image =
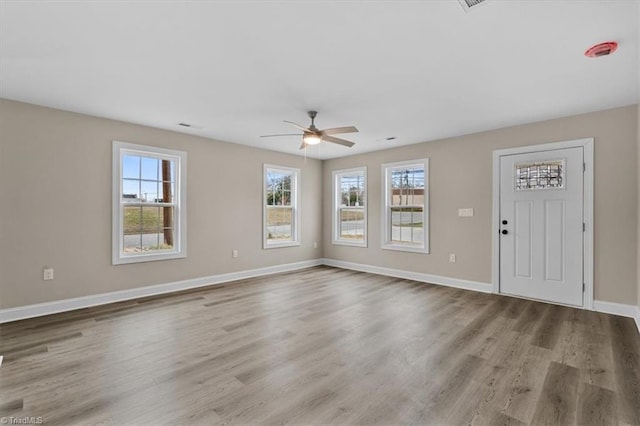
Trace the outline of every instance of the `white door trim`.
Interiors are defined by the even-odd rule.
[[[593,310],[594,291],[593,284],[594,253],[593,248],[594,233],[593,228],[594,190],[594,138],[581,139],[497,150],[493,152],[493,204],[492,227],[492,277],[493,293],[500,294],[500,256],[499,247],[500,241],[499,237],[500,203],[500,157],[506,155],[520,154],[578,147],[584,147],[584,160],[586,167],[584,175],[584,201],[583,211],[586,228],[584,235],[583,258],[583,272],[585,288],[583,303],[583,308]]]

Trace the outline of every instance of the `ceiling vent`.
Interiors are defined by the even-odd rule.
[[[462,7],[465,12],[467,12],[476,7],[486,2],[486,0],[458,0]]]
[[[182,122],[178,123],[178,126],[186,128],[197,129],[203,129],[203,127],[202,126],[189,123],[185,122]]]

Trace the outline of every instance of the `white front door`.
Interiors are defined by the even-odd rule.
[[[500,156],[500,244],[500,271],[499,284],[501,293],[583,307],[583,207],[584,187],[583,170],[584,158],[583,147],[578,147]]]

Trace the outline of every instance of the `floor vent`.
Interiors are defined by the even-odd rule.
[[[487,0],[458,0],[462,7],[465,12],[467,12],[473,8],[478,6],[485,2]]]

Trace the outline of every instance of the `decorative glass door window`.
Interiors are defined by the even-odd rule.
[[[560,189],[564,188],[565,160],[552,160],[552,161],[529,163],[521,163],[515,165],[515,190],[521,190],[546,189]]]

